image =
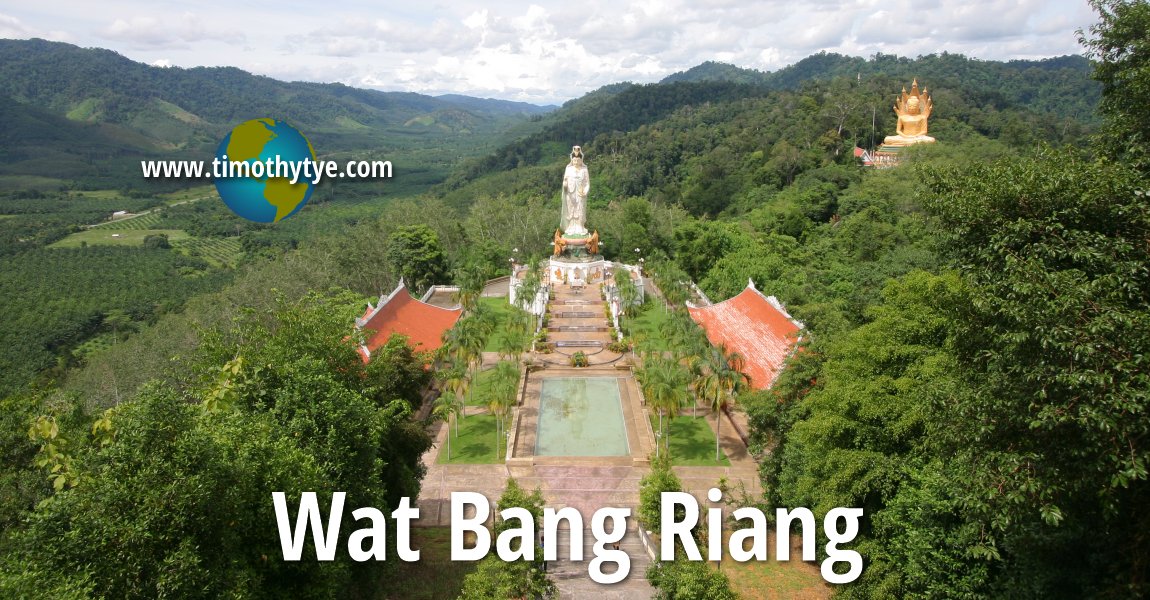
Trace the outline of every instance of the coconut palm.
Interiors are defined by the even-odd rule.
[[[676,361],[667,359],[655,354],[645,356],[643,366],[637,373],[647,400],[659,414],[658,435],[669,448],[669,443],[664,426],[664,416],[674,418],[689,396],[687,389],[687,372]],[[661,455],[657,446],[657,457]]]
[[[706,386],[709,394],[710,405],[716,417],[716,461],[720,460],[721,455],[719,443],[722,413],[729,403],[734,401],[734,395],[750,383],[750,378],[743,372],[745,368],[745,360],[738,352],[729,351],[725,344],[721,343],[711,349],[707,356],[707,366],[710,373],[710,380]]]
[[[478,381],[478,371],[482,361],[482,352],[485,345],[487,336],[482,322],[471,316],[456,324],[460,329],[457,339],[459,356],[471,368],[471,381],[474,383]],[[473,398],[474,384],[469,388],[468,399],[469,403]]]
[[[522,317],[528,313],[517,309],[513,309],[513,314],[507,319],[504,330],[500,336],[497,349],[500,355],[517,363],[520,356],[529,342],[528,334],[529,330],[528,322]]]
[[[476,307],[486,282],[483,272],[477,266],[461,268],[457,273],[456,280],[459,287],[458,299],[465,311],[471,311]]]
[[[449,368],[441,370],[437,375],[442,385],[443,389],[450,393],[460,405],[460,409],[458,413],[459,420],[464,417],[463,399],[470,389],[471,381],[469,372],[462,365],[454,365]],[[458,419],[455,424],[456,434],[458,437]]]
[[[453,420],[456,426],[455,436],[458,437],[458,422],[455,417],[462,412],[463,406],[459,396],[451,392],[447,392],[439,396],[435,403],[433,411],[433,416],[440,420],[446,421],[448,430],[446,435],[448,455],[448,461],[452,458],[451,440],[452,436],[451,427]]]
[[[496,419],[496,457],[499,458],[499,449],[506,423],[505,422],[511,408],[515,402],[519,373],[515,363],[508,361],[500,361],[494,368],[487,392],[486,399],[489,411]]]

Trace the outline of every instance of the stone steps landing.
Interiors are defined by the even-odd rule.
[[[637,531],[631,529],[619,543],[619,550],[625,551],[630,561],[627,577],[622,582],[607,585],[595,583],[589,575],[588,567],[594,556],[595,539],[588,526],[583,533],[583,561],[573,561],[569,559],[571,532],[562,529],[557,532],[558,554],[559,560],[548,562],[547,571],[558,587],[560,598],[610,600],[650,599],[654,593],[646,578],[646,571],[651,562],[639,539]],[[609,573],[617,570],[617,565],[612,562],[603,564],[603,571]],[[590,516],[585,515],[589,522]]]

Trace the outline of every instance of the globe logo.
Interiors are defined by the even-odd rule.
[[[215,187],[226,205],[240,217],[260,223],[275,223],[295,214],[306,204],[314,189],[312,181],[302,175],[294,185],[286,168],[277,171],[277,166],[316,160],[314,151],[307,139],[295,128],[282,121],[264,118],[246,121],[235,127],[220,143],[216,155],[225,176],[215,178]]]

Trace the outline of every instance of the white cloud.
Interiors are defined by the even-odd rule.
[[[495,4],[477,0],[385,6],[360,0],[330,0],[322,5],[281,3],[273,10],[217,0],[199,2],[192,13],[162,15],[146,0],[107,0],[98,4],[74,0],[58,0],[51,11],[22,7],[0,16],[0,36],[24,37],[67,28],[81,45],[107,46],[139,61],[167,60],[176,65],[233,65],[278,78],[342,82],[350,85],[428,93],[462,93],[541,102],[560,102],[609,83],[624,81],[649,82],[710,59],[773,71],[821,50],[866,56],[879,52],[915,56],[947,50],[985,59],[1031,58],[1080,52],[1073,31],[1095,20],[1087,4],[1078,0],[970,0],[964,4],[939,0],[762,0],[642,0],[627,2],[604,0],[511,0]]]
[[[24,23],[20,18],[6,14],[0,13],[0,38],[24,39],[31,38],[43,38],[55,41],[70,41],[71,37],[67,32],[56,30],[47,30],[29,26]]]
[[[32,30],[26,26],[18,19],[8,15],[0,14],[0,37],[7,38],[25,38],[34,36]]]
[[[99,32],[106,38],[129,43],[135,47],[150,48],[177,48],[200,42],[217,41],[233,44],[244,43],[245,35],[238,30],[220,23],[206,24],[197,14],[186,12],[179,15],[169,15],[164,17],[144,16],[135,16],[128,18],[118,18]]]

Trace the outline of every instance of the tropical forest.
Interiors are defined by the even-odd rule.
[[[522,307],[481,295],[486,283],[551,256],[564,170],[572,145],[580,145],[593,179],[586,210],[606,260],[642,265],[648,294],[620,320],[618,350],[631,359],[665,449],[644,471],[634,516],[658,535],[658,492],[682,490],[683,465],[722,465],[718,437],[691,413],[694,406],[739,413],[747,424],[745,450],[756,462],[757,491],[723,486],[728,506],[808,507],[819,520],[836,506],[864,509],[853,548],[865,561],[860,578],[843,586],[822,583],[816,560],[800,573],[752,563],[658,561],[640,572],[659,598],[1140,598],[1150,595],[1150,44],[1150,7],[1143,1],[1095,0],[1098,24],[1079,33],[1081,56],[990,62],[947,52],[920,56],[816,54],[772,73],[709,61],[651,84],[613,83],[559,106],[363,90],[337,84],[288,83],[230,68],[157,68],[106,51],[41,40],[0,40],[0,582],[4,598],[560,598],[544,561],[450,561],[446,528],[414,527],[420,562],[395,559],[396,529],[389,519],[387,561],[317,560],[284,561],[272,494],[317,491],[324,512],[334,489],[348,494],[338,547],[346,549],[356,506],[391,512],[429,486],[427,452],[442,438],[439,462],[499,464],[518,379],[545,338]],[[299,215],[269,226],[229,212],[208,181],[143,180],[140,159],[203,157],[237,122],[268,116],[292,122],[326,158],[385,157],[396,165],[388,181],[323,181]],[[686,303],[736,297],[751,282],[804,324],[802,338],[771,387],[747,386],[735,360],[708,344]],[[464,315],[433,354],[393,336],[364,360],[357,320],[402,280],[415,299],[435,286],[453,286]],[[932,143],[904,148],[890,169],[863,163],[897,127],[892,100],[913,81],[930,88]],[[525,507],[541,523],[544,496],[511,480],[493,507]],[[708,436],[692,447],[693,426]]]

